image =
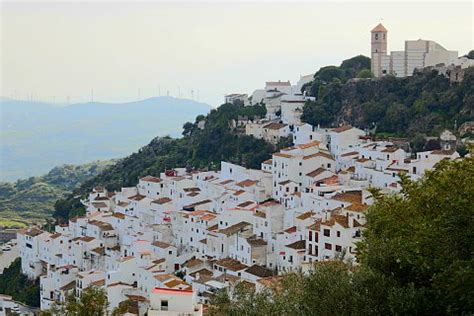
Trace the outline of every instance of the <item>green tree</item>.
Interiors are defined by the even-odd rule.
[[[372,71],[369,69],[363,69],[357,73],[356,77],[359,78],[372,78],[374,77]]]
[[[62,304],[56,303],[52,306],[51,310],[43,314],[46,315],[52,315],[57,316],[61,315],[70,316],[101,316],[107,314],[108,303],[106,293],[104,289],[96,287],[89,287],[82,291],[80,298],[72,294],[67,297],[66,302]]]
[[[29,280],[26,276],[21,273],[21,259],[17,258],[13,263],[0,274],[0,294],[4,294],[12,296],[14,300],[22,302],[30,306],[39,307],[40,303],[40,293],[39,280]]]
[[[374,272],[393,278],[399,292],[412,293],[411,301],[406,301],[429,314],[457,314],[474,312],[474,226],[474,158],[466,158],[459,161],[441,161],[435,170],[429,171],[420,181],[412,182],[406,176],[402,177],[402,196],[382,195],[374,192],[376,203],[370,210],[367,217],[368,225],[364,233],[365,241],[359,246],[361,264]]]
[[[400,195],[385,195],[376,190],[371,191],[376,203],[369,208],[364,239],[357,247],[359,265],[353,266],[340,260],[316,263],[308,273],[291,272],[278,277],[272,285],[260,292],[247,288],[244,284],[217,293],[211,302],[210,315],[452,315],[471,315],[474,311],[474,186],[474,158],[469,157],[462,160],[440,162],[436,169],[427,172],[421,180],[413,182],[406,176],[401,176],[402,191]]]

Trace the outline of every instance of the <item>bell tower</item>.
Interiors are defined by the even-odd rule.
[[[380,22],[376,27],[371,30],[371,70],[375,77],[380,77],[382,74],[382,56],[387,56],[387,35],[388,31]]]

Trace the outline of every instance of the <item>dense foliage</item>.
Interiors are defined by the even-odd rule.
[[[376,128],[376,132],[390,133],[399,136],[413,138],[416,134],[436,135],[444,128],[452,129],[455,125],[459,126],[464,122],[474,120],[474,68],[466,70],[463,83],[450,83],[449,79],[438,74],[436,70],[420,72],[411,77],[399,78],[388,76],[378,79],[359,79],[346,81],[341,68],[337,72],[333,70],[329,76],[323,80],[318,78],[320,71],[328,72],[323,67],[315,76],[315,80],[305,90],[317,99],[309,102],[304,107],[303,120],[313,125],[336,126],[342,123],[348,123],[363,128]],[[360,77],[367,77],[367,73],[361,70]]]
[[[411,182],[404,176],[401,182],[403,187],[402,196],[382,195],[373,190],[375,203],[369,210],[367,228],[364,233],[365,239],[359,246],[358,267],[342,261],[316,263],[313,270],[306,274],[299,272],[286,274],[268,290],[258,292],[241,285],[230,291],[222,291],[215,297],[209,312],[214,315],[387,315],[421,315],[474,314],[474,185],[474,158],[467,158],[461,161],[445,161],[418,182]]]
[[[14,300],[24,303],[30,306],[39,307],[40,303],[40,292],[39,279],[35,280],[29,280],[25,275],[21,274],[21,259],[17,258],[8,268],[6,268],[0,276],[0,294],[3,294],[12,296]]]
[[[88,287],[81,292],[80,298],[73,294],[69,295],[64,303],[55,303],[49,311],[45,311],[41,313],[41,316],[99,316],[107,315],[107,308],[109,304],[107,299],[107,295],[104,289],[96,287]],[[113,312],[112,315],[119,315],[121,314]]]
[[[41,177],[33,177],[11,183],[0,183],[0,218],[6,218],[11,219],[15,218],[28,221],[43,220],[51,215],[54,210],[54,203],[77,187],[81,183],[95,176],[100,173],[107,167],[116,162],[112,160],[106,161],[97,161],[79,166],[71,165],[65,165],[53,168],[49,173]]]
[[[259,168],[261,162],[271,157],[271,153],[277,149],[263,140],[233,132],[230,126],[231,120],[236,119],[240,116],[252,117],[257,116],[263,116],[267,113],[264,105],[258,105],[245,107],[231,104],[224,104],[213,110],[205,117],[201,115],[197,117],[194,123],[186,123],[183,128],[183,137],[178,139],[167,137],[156,138],[137,152],[121,160],[96,177],[87,181],[65,199],[60,200],[56,203],[54,216],[61,221],[72,215],[82,214],[84,210],[80,202],[80,197],[90,191],[94,186],[101,185],[110,190],[119,189],[123,186],[132,186],[137,184],[139,178],[148,175],[159,176],[164,170],[179,167],[184,167],[202,169],[218,169],[222,160],[238,164],[251,168]],[[205,121],[204,129],[199,128],[199,122]]]

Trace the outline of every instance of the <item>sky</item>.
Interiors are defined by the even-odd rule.
[[[432,39],[451,50],[458,50],[461,56],[473,48],[473,1],[462,2],[356,1],[309,2],[191,1],[166,2],[62,1],[45,2],[1,1],[1,95],[5,97],[63,103],[86,102],[90,100],[108,102],[125,102],[161,95],[167,95],[198,99],[214,106],[221,104],[228,93],[249,93],[264,86],[266,80],[290,80],[295,83],[301,75],[313,73],[321,66],[340,64],[342,60],[361,54],[370,56],[370,30],[381,21],[388,30],[388,50],[402,50],[406,39]]]

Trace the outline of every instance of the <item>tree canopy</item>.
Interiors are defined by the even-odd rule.
[[[421,314],[425,315],[474,314],[474,185],[474,158],[467,158],[459,161],[442,161],[435,170],[428,172],[419,182],[413,182],[403,175],[401,182],[403,188],[401,195],[383,195],[376,191],[372,192],[375,202],[369,209],[367,216],[367,227],[364,233],[364,241],[358,245],[358,264],[354,266],[341,260],[316,263],[308,273],[296,272],[288,273],[276,279],[273,285],[258,292],[242,283],[231,289],[221,291],[214,297],[210,309],[211,315],[397,315]]]
[[[412,77],[398,78],[391,76],[375,79],[354,80],[346,83],[336,80],[329,82],[324,82],[316,78],[306,90],[316,99],[306,103],[303,110],[302,120],[313,125],[332,126],[337,126],[342,123],[350,124],[363,128],[376,128],[377,132],[392,134],[401,137],[413,138],[417,134],[424,134],[430,136],[436,135],[445,128],[451,129],[456,123],[458,127],[464,122],[474,120],[474,68],[465,70],[464,80],[460,83],[450,83],[449,79],[434,70],[415,73]],[[368,70],[361,70],[357,75],[362,78],[369,77]]]

